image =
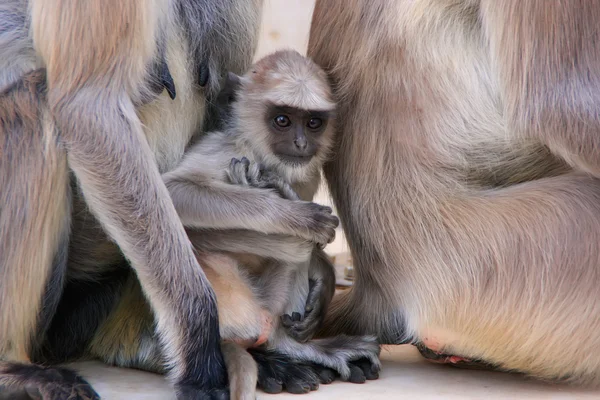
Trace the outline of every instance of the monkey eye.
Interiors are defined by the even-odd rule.
[[[308,122],[307,126],[311,129],[317,129],[321,127],[323,122],[322,121],[320,118],[311,118]]]
[[[278,115],[274,120],[275,124],[281,128],[285,128],[291,125],[291,121],[290,120],[287,116],[283,115]]]

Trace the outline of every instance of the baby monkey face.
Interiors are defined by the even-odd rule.
[[[308,164],[319,151],[321,147],[321,139],[323,134],[326,130],[329,119],[329,112],[322,110],[305,110],[289,106],[269,105],[266,113],[265,124],[270,136],[271,149],[275,155],[285,163],[294,164]]]

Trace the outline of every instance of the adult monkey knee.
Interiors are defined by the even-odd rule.
[[[14,1],[0,8],[1,22],[9,29],[0,33],[0,54],[7,54],[17,49],[28,54],[35,48],[47,73],[47,98],[28,88],[16,90],[23,96],[34,95],[43,105],[3,107],[2,129],[9,134],[4,137],[2,177],[14,189],[0,216],[3,245],[12,246],[12,252],[3,252],[2,277],[2,311],[0,325],[2,359],[27,362],[43,333],[43,321],[53,317],[48,301],[56,306],[65,276],[77,271],[65,267],[70,207],[66,157],[86,203],[108,236],[115,241],[134,268],[156,316],[158,331],[172,379],[181,397],[218,396],[225,393],[227,380],[220,348],[214,293],[200,269],[159,173],[177,162],[194,133],[201,129],[204,98],[217,90],[219,77],[226,70],[245,69],[255,48],[261,1],[232,1],[214,7],[202,1],[69,2],[60,0],[20,2]],[[177,104],[170,105],[166,94],[157,97],[151,82],[157,59],[166,58],[171,73],[167,75],[160,61],[160,78]],[[39,226],[37,248],[30,246],[25,235],[8,240],[9,228],[23,223]],[[1,385],[37,384],[40,380],[23,381],[27,371],[3,368]],[[25,146],[25,139],[42,148],[39,153],[25,154],[18,168],[6,156]],[[5,69],[2,82],[13,81],[22,70],[32,69],[25,56],[18,66]],[[30,171],[31,179],[19,180],[27,162],[32,160],[42,167]],[[187,65],[200,65],[199,58],[206,64],[200,78]],[[195,111],[174,121],[174,116],[185,105]],[[3,94],[3,101],[16,106],[19,99],[10,93]],[[163,112],[159,119],[153,107],[160,101]],[[4,41],[7,34],[16,35],[19,41]],[[20,306],[12,305],[23,296],[29,300]],[[58,210],[47,210],[48,204],[58,204]],[[176,97],[170,79],[171,74],[178,93]],[[190,28],[184,32],[181,27],[186,20]],[[21,121],[31,121],[30,125],[20,128]],[[32,12],[29,20],[24,13],[27,7]],[[32,30],[33,44],[26,38]],[[20,291],[20,298],[10,295]]]
[[[594,248],[600,237],[600,185],[597,178],[597,134],[600,123],[599,43],[596,28],[600,8],[591,2],[485,1],[442,2],[381,0],[321,1],[316,3],[307,53],[330,74],[339,99],[336,156],[325,167],[325,174],[356,263],[355,287],[334,299],[325,323],[326,333],[376,333],[382,342],[420,341],[440,354],[475,360],[542,378],[596,384],[600,381],[600,329],[598,293],[600,259]]]

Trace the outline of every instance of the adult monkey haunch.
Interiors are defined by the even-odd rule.
[[[327,334],[377,332],[382,342],[420,341],[435,352],[478,360],[545,379],[600,384],[600,302],[597,288],[600,283],[600,256],[595,248],[600,239],[600,190],[598,153],[600,137],[600,39],[597,27],[600,8],[595,2],[493,1],[463,1],[332,0],[316,2],[308,54],[331,75],[339,99],[336,157],[324,170],[352,251],[357,275],[354,288],[333,301],[331,313],[325,321]]]
[[[217,3],[199,0],[110,1],[6,0],[0,6],[0,83],[3,87],[0,112],[0,180],[4,187],[0,212],[0,350],[0,386],[3,394],[6,387],[27,387],[45,398],[58,398],[75,390],[80,398],[96,396],[86,383],[65,370],[51,370],[9,363],[29,361],[54,314],[66,276],[103,276],[103,268],[115,260],[99,260],[91,270],[70,271],[66,266],[72,198],[81,195],[107,235],[114,240],[131,263],[156,316],[157,327],[172,380],[181,399],[225,395],[227,382],[220,346],[214,293],[200,268],[159,173],[177,164],[194,133],[202,126],[205,97],[217,94],[220,76],[227,70],[242,72],[248,68],[254,52],[262,4],[261,0],[230,0]],[[69,171],[73,173],[80,188],[76,191],[69,190]]]

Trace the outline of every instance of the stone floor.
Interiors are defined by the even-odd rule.
[[[382,352],[383,368],[380,378],[360,385],[338,382],[321,386],[318,390],[305,395],[295,395],[285,394],[269,395],[259,391],[258,399],[270,399],[274,400],[299,399],[313,400],[322,399],[364,400],[405,399],[418,400],[441,399],[474,399],[496,400],[519,399],[547,399],[551,400],[600,399],[600,391],[583,390],[545,384],[528,380],[519,376],[501,373],[464,370],[430,363],[422,359],[414,347],[406,346],[385,346]],[[74,365],[94,386],[104,400],[170,400],[175,398],[163,377],[145,372],[108,367],[93,362]]]

